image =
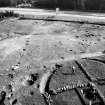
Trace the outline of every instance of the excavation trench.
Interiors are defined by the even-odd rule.
[[[56,60],[55,62],[55,60],[48,62],[51,63],[55,64],[59,63],[63,63],[69,61],[75,60],[75,61],[79,59],[85,58],[89,58],[99,56],[105,55],[101,52],[98,52],[94,53],[82,54],[77,56],[66,58],[63,60]],[[43,74],[42,79],[41,77],[40,88],[39,89],[41,94],[44,94],[45,92],[46,87],[49,87],[46,85],[50,84],[48,83],[51,78],[52,74],[53,76],[52,71],[49,70],[47,73]],[[54,69],[53,68],[53,70],[54,70]],[[90,79],[89,78],[89,80],[90,80]]]

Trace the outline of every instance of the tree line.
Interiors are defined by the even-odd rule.
[[[62,9],[66,9],[77,10],[85,10],[83,11],[88,10],[104,11],[105,9],[105,0],[0,0],[0,7],[3,6],[3,7],[6,6],[15,6],[22,3],[31,3],[32,5],[32,7],[47,8],[54,8],[58,7]]]

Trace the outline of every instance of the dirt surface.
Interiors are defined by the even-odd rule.
[[[104,90],[105,84],[105,46],[105,26],[90,24],[77,23],[67,22],[52,21],[34,20],[24,20],[16,18],[3,19],[0,23],[0,81],[0,92],[6,92],[6,96],[0,95],[0,101],[1,105],[50,105],[50,103],[53,105],[89,105],[90,100],[89,100],[82,94],[82,90],[86,90],[90,89],[95,88],[96,94],[97,97],[92,101],[93,105],[100,105],[105,104],[105,88]]]

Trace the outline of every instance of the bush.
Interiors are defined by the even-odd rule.
[[[16,14],[12,11],[6,11],[1,13],[0,14],[0,19],[2,19],[6,17],[18,17],[18,14]]]

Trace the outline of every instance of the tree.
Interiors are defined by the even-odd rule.
[[[81,0],[80,4],[81,2],[81,9],[85,10],[85,4],[86,0]]]

